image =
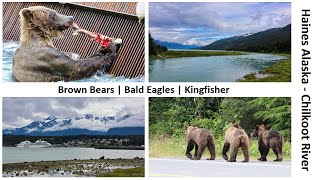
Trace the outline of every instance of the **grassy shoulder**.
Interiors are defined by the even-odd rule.
[[[186,140],[186,139],[182,137],[178,138],[159,138],[154,136],[150,138],[149,145],[149,157],[177,157],[186,158],[185,153],[187,145]],[[260,154],[258,148],[258,144],[257,140],[250,140],[250,158],[251,160],[255,160],[260,157]],[[283,149],[283,156],[284,160],[289,161],[291,160],[291,143],[287,142],[285,142]],[[223,139],[219,138],[221,139],[216,139],[216,157],[220,159],[222,159],[222,154],[221,156],[223,145]],[[276,157],[272,151],[271,149],[267,157],[268,161],[276,159]],[[202,157],[203,159],[211,157],[210,156],[209,152],[206,148],[204,153]],[[238,154],[237,159],[240,160],[244,159],[241,149],[240,149]],[[194,150],[190,153],[194,155]],[[226,154],[230,154],[230,151]]]
[[[257,73],[251,73],[246,75],[241,79],[240,79],[236,81],[243,82],[291,82],[291,54],[273,53],[273,54],[287,57],[287,59],[283,59],[272,65],[261,70]]]
[[[157,55],[150,55],[149,58],[150,60],[163,59],[173,58],[188,57],[193,57],[212,56],[218,56],[237,55],[241,55],[245,54],[244,52],[232,51],[188,51],[174,51],[168,50],[170,51],[162,52],[161,52]]]

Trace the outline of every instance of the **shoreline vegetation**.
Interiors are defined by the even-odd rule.
[[[48,142],[52,144],[51,148],[70,147],[92,148],[99,147],[105,149],[126,149],[130,150],[133,149],[144,150],[144,135],[133,135],[125,136],[113,135],[109,136],[97,135],[83,135],[49,136],[42,136],[20,135],[3,135],[3,147],[16,147],[19,143],[27,140],[33,142],[40,139]]]
[[[241,82],[291,82],[291,55],[288,53],[264,53],[267,54],[271,54],[278,55],[286,57],[287,58],[282,59],[275,63],[257,72],[254,72],[246,75],[241,79],[236,80],[236,81]]]
[[[150,55],[149,58],[151,61],[154,60],[160,59],[161,60],[172,58],[192,57],[201,57],[206,56],[204,57],[213,56],[219,56],[238,55],[242,55],[246,54],[246,53],[238,51],[222,51],[224,50],[218,51],[214,51],[188,50],[181,50],[177,51],[170,50],[166,51],[160,52],[156,55]]]
[[[186,51],[180,50],[182,51],[175,51],[169,50],[160,52],[156,55],[150,55],[149,57],[150,61],[168,59],[172,58],[193,57],[221,56],[236,55],[244,55],[248,53],[252,53],[271,54],[287,57],[257,72],[253,72],[244,76],[243,78],[235,80],[237,82],[291,82],[291,56],[289,53],[285,53],[255,52],[229,51],[194,51],[190,50]]]
[[[86,148],[103,149],[109,149],[126,150],[145,150],[145,147],[143,146],[58,146],[52,145],[54,146],[46,147],[44,148]],[[15,146],[2,146],[5,147],[17,147]]]
[[[138,157],[131,159],[101,159],[79,160],[76,159],[72,160],[65,160],[47,161],[31,162],[11,163],[3,164],[3,177],[7,177],[44,176],[87,176],[110,177],[144,177],[144,158],[139,158]]]

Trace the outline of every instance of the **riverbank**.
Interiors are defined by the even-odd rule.
[[[261,70],[257,73],[252,73],[245,75],[242,79],[238,79],[237,81],[242,82],[291,82],[291,56],[290,54],[276,53],[271,53],[277,55],[285,56],[286,58],[279,61],[272,65]]]
[[[13,163],[3,164],[3,177],[30,176],[36,177],[37,176],[60,176],[64,177],[73,176],[108,176],[116,173],[118,177],[124,177],[135,176],[144,177],[144,170],[143,171],[140,169],[144,169],[144,162],[145,162],[144,158],[137,158],[139,157],[131,159],[120,159],[122,158],[114,159],[101,159],[79,160],[70,160],[48,161],[33,162]]]
[[[109,146],[97,146],[93,148],[96,149],[111,149],[126,150],[143,150],[145,149],[144,146],[113,146],[107,145]]]
[[[246,54],[244,52],[234,51],[195,51],[190,50],[182,51],[174,51],[170,50],[168,51],[159,53],[158,55],[150,55],[149,58],[150,61],[158,59],[178,58],[185,57],[194,57],[211,56],[219,56],[238,55],[242,55]]]
[[[136,167],[138,168],[122,169],[116,169],[111,172],[103,174],[98,175],[98,177],[144,177],[144,173],[145,171],[144,167]]]

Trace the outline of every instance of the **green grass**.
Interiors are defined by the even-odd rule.
[[[150,139],[149,146],[149,157],[182,157],[186,158],[185,153],[187,145],[186,140],[186,139],[182,137],[178,138],[161,138],[153,137]],[[250,140],[250,158],[251,160],[255,160],[260,157],[260,154],[258,150],[258,145],[257,140]],[[291,143],[287,142],[285,142],[283,149],[283,156],[284,160],[289,161],[290,161],[291,157]],[[223,145],[223,139],[216,139],[216,157],[220,159],[222,159],[222,154],[221,156]],[[271,149],[267,157],[268,161],[276,159],[276,157],[272,151]],[[209,152],[206,147],[206,149],[202,157],[203,159],[211,157],[210,156]],[[238,161],[243,160],[244,158],[240,149],[237,157]],[[190,153],[194,155],[194,150]],[[226,154],[230,155],[230,151]]]
[[[259,71],[260,74],[263,74],[270,75],[270,76],[259,78],[256,77],[256,73],[251,73],[244,76],[243,79],[240,79],[236,81],[245,82],[291,82],[291,56],[290,54],[278,53],[271,53],[271,54],[284,56],[288,58],[287,59],[283,59],[274,64]]]
[[[235,51],[165,51],[167,52],[162,52],[158,54],[160,55],[150,55],[149,59],[151,60],[162,59],[174,58],[187,57],[193,57],[210,56],[218,56],[235,55],[242,55],[246,53]]]
[[[122,169],[116,169],[111,172],[98,175],[98,177],[144,177],[145,171],[144,172],[144,167],[136,167],[138,168]]]

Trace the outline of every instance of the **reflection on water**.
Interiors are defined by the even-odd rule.
[[[173,58],[169,59],[161,60],[150,61],[149,66],[149,78],[151,82],[233,82],[241,78],[247,74],[258,71],[273,64],[278,61],[282,59],[286,59],[286,57],[276,55],[268,54],[263,54],[249,53],[245,55],[223,56],[199,57],[195,57]]]
[[[12,65],[13,55],[15,51],[18,47],[19,46],[18,42],[5,42],[7,43],[3,43],[3,82],[15,82],[15,80],[12,76]],[[115,77],[109,74],[98,74],[92,77],[80,80],[75,81],[78,82],[144,82],[144,76],[142,76],[130,79],[123,76],[121,76]]]

